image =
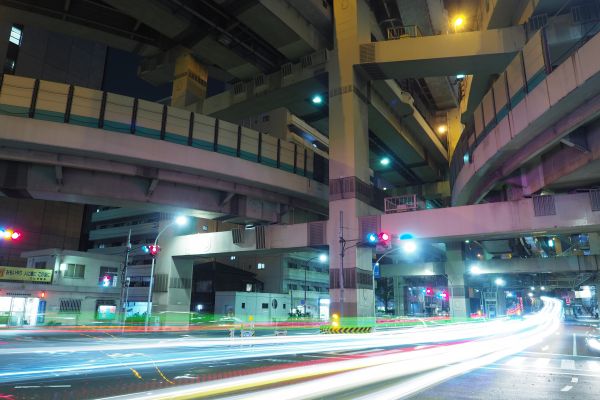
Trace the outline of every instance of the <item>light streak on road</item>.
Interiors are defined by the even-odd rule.
[[[544,297],[545,306],[541,312],[522,321],[506,321],[479,325],[475,329],[471,326],[438,328],[436,332],[439,336],[448,334],[457,340],[462,329],[467,339],[478,339],[421,348],[401,349],[396,352],[380,352],[384,354],[354,358],[299,367],[295,367],[205,383],[119,396],[109,397],[114,400],[147,399],[182,399],[232,395],[231,399],[261,399],[269,398],[290,399],[306,399],[324,397],[373,384],[421,373],[415,378],[407,379],[401,384],[368,394],[367,398],[395,399],[407,396],[441,381],[493,362],[521,351],[530,346],[538,344],[558,329],[561,305],[560,301]],[[392,341],[398,336],[403,336],[403,341],[409,338],[416,343],[422,343],[421,331],[403,334],[373,335],[381,343],[382,338]],[[271,389],[267,386],[288,382],[288,386]],[[253,393],[233,394],[237,392],[251,389]],[[299,384],[292,381],[310,379]],[[480,330],[480,335],[474,334],[474,330]],[[262,387],[268,387],[263,390],[256,390]],[[345,337],[337,340],[346,341]]]

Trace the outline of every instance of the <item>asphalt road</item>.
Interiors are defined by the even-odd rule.
[[[370,335],[356,335],[350,340],[329,335],[314,335],[315,329],[289,331],[297,336],[285,338],[289,342],[272,344],[266,336],[257,342],[245,341],[239,337],[230,342],[226,331],[203,333],[179,333],[175,332],[126,334],[121,336],[113,333],[89,332],[52,333],[0,332],[0,399],[89,399],[128,393],[145,392],[192,383],[213,382],[246,374],[272,373],[285,368],[300,366],[314,366],[321,362],[351,360],[404,350],[408,352],[422,347],[435,346],[435,341],[415,332],[422,331],[411,329],[403,330],[410,339],[390,344],[386,336],[369,340]],[[422,399],[596,399],[600,390],[600,357],[589,352],[585,344],[585,336],[592,328],[588,326],[563,325],[556,334],[518,354],[508,357],[421,391],[411,398]],[[401,379],[371,384],[325,397],[329,399],[380,398],[371,395],[389,386],[411,381],[416,376],[406,376]],[[440,327],[441,336],[451,339],[448,328]],[[263,336],[274,332],[262,331]]]
[[[585,343],[585,336],[596,329],[592,326],[563,325],[559,331],[543,342],[523,352],[437,385],[415,395],[411,399],[427,400],[440,399],[520,399],[535,400],[566,399],[591,400],[600,398],[600,353],[592,353]]]

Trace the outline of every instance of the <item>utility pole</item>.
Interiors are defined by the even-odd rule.
[[[128,290],[127,271],[129,260],[129,256],[131,249],[131,227],[129,230],[126,247],[126,252],[125,263],[122,270],[121,279],[121,285],[120,302],[122,313],[122,319],[123,329],[126,322],[126,309]],[[126,293],[124,297],[124,292]]]
[[[342,318],[344,314],[344,264],[345,244],[345,240],[343,236],[343,210],[340,210],[340,229],[339,233],[340,253],[340,267],[339,276],[340,298],[340,318]]]

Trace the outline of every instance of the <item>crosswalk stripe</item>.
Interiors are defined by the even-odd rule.
[[[513,357],[505,363],[505,365],[515,367],[521,366],[526,360],[526,358],[524,357]]]
[[[551,359],[547,358],[538,358],[535,362],[535,366],[538,367],[546,367],[550,363]]]
[[[598,372],[596,371],[600,371],[600,362],[596,361],[587,361],[588,368],[593,371]]]
[[[561,362],[560,368],[563,369],[575,370],[576,369],[574,360],[563,359]]]

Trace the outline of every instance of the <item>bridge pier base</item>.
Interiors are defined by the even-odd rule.
[[[459,320],[468,318],[470,314],[470,303],[468,295],[468,291],[465,285],[465,274],[466,270],[462,252],[462,242],[451,242],[446,244],[446,252],[447,260],[445,268],[448,281],[449,293],[450,297],[449,301],[450,313],[451,318]]]
[[[166,326],[189,326],[191,300],[192,280],[194,260],[185,258],[174,257],[167,252],[174,247],[168,243],[173,237],[165,237],[164,242],[161,236],[161,248],[165,250],[164,254],[159,254],[156,261],[154,280],[152,307],[152,317],[159,319],[161,325]]]
[[[397,276],[392,278],[393,280],[393,289],[395,305],[395,316],[405,316],[406,314],[405,305],[406,293],[406,288],[405,281],[404,277]]]

